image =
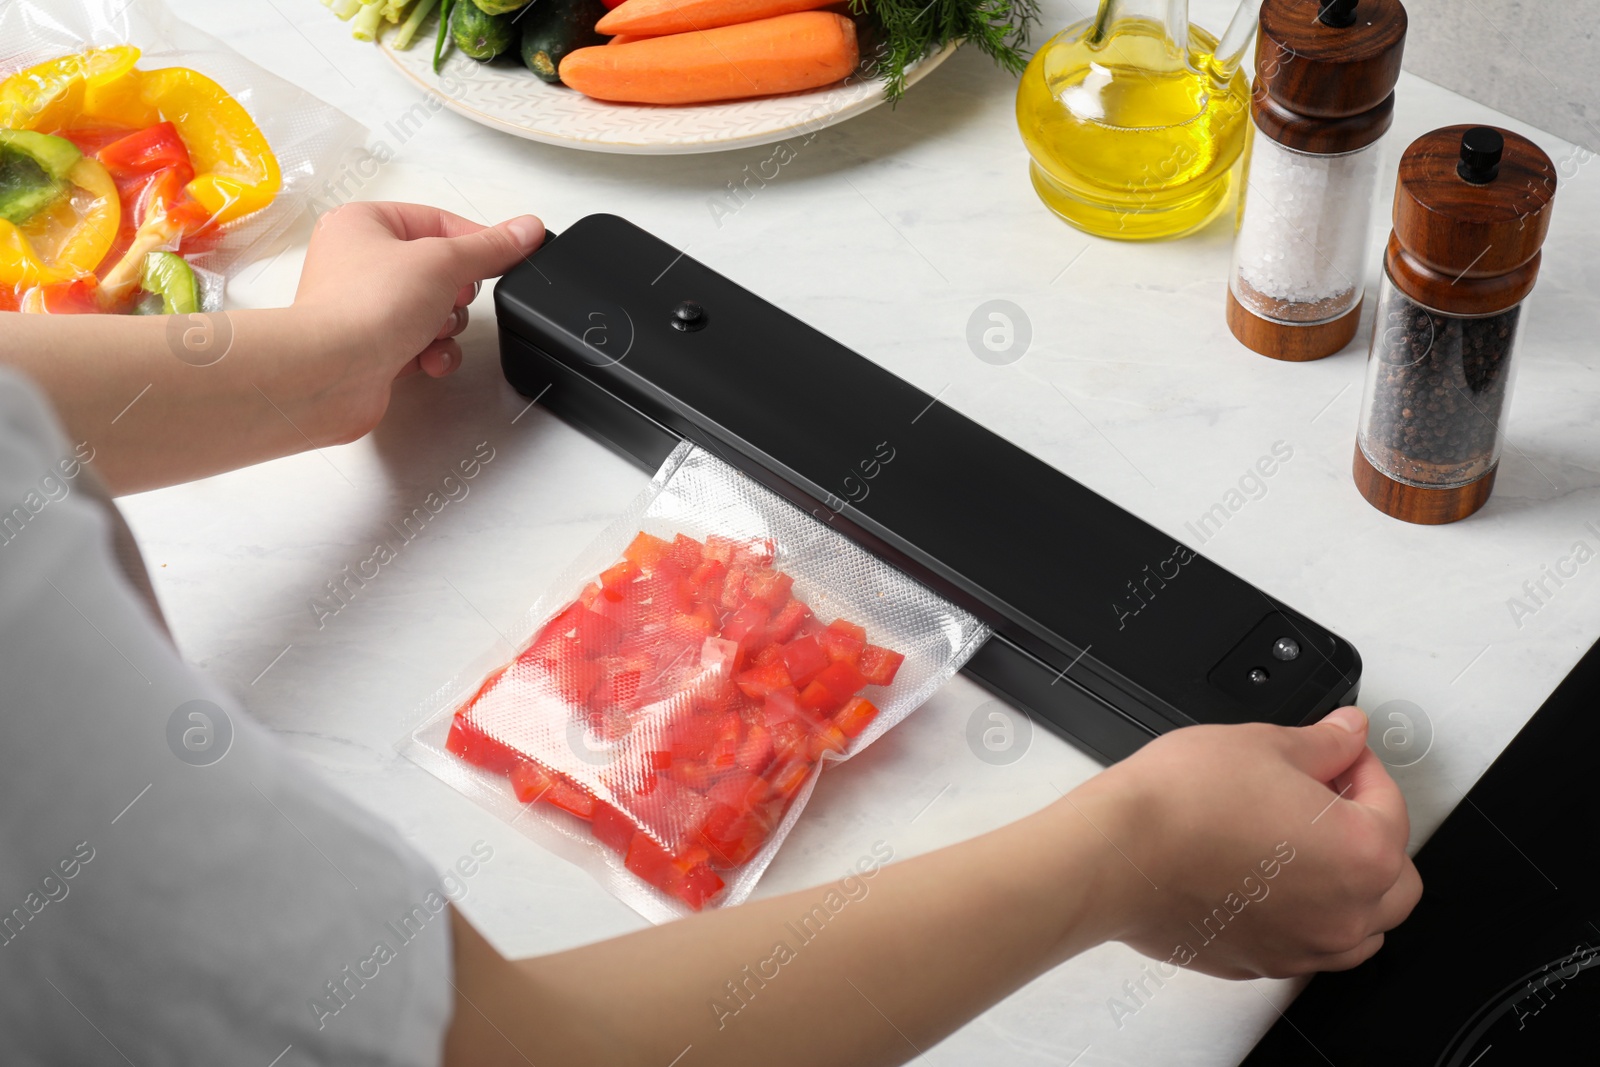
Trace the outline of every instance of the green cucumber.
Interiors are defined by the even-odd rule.
[[[64,181],[82,154],[74,143],[62,137],[25,130],[0,129],[0,149],[8,149],[30,157],[55,180]]]
[[[454,43],[466,54],[475,60],[488,61],[511,48],[515,40],[514,16],[507,14],[492,15],[486,13],[474,3],[458,3],[451,14],[451,33]]]
[[[82,154],[72,142],[60,137],[22,130],[0,129],[0,219],[20,225],[47,209],[69,190],[67,176]]]
[[[538,77],[551,84],[560,84],[559,65],[566,55],[580,48],[603,44],[608,38],[594,30],[595,25],[608,10],[602,0],[537,0],[532,8],[518,18],[522,25],[520,52],[523,64]]]
[[[160,314],[194,314],[200,311],[200,300],[198,282],[192,269],[182,257],[170,252],[159,251],[147,254],[141,278],[141,288],[150,294],[159,296],[161,301]]]
[[[528,5],[531,0],[472,0],[473,4],[486,14],[493,16],[513,13]]]

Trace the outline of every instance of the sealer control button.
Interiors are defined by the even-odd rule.
[[[699,330],[706,326],[708,319],[706,312],[702,305],[694,301],[684,301],[675,308],[671,320],[671,324],[675,329],[685,332],[691,332]]]

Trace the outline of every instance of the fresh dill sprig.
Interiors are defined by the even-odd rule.
[[[886,78],[885,96],[896,103],[904,93],[906,68],[927,54],[958,40],[973,44],[1009,72],[1020,75],[1030,57],[1021,48],[1026,44],[1029,28],[1039,20],[1038,0],[849,0],[852,14],[866,17],[877,32],[872,54],[865,59],[864,71]]]

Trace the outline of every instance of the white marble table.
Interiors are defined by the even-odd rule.
[[[1410,76],[1402,80],[1379,214],[1386,214],[1398,148],[1427,129],[1459,121],[1494,121],[1531,134],[1564,169],[1543,271],[1522,342],[1508,447],[1495,496],[1478,516],[1447,529],[1412,528],[1378,514],[1355,493],[1349,470],[1365,343],[1311,366],[1272,363],[1235,344],[1222,320],[1230,234],[1226,221],[1178,244],[1124,245],[1089,238],[1053,220],[1032,194],[1012,115],[1012,79],[964,49],[893,110],[882,108],[823,133],[734,216],[716,222],[707,202],[771,150],[657,159],[595,155],[521,142],[447,113],[435,114],[360,195],[434,202],[474,218],[538,212],[556,229],[598,209],[625,215],[1001,433],[1174,536],[1196,544],[1186,528],[1280,440],[1294,456],[1202,551],[1349,638],[1365,655],[1364,704],[1406,699],[1423,708],[1437,736],[1425,759],[1397,772],[1412,805],[1415,844],[1420,844],[1600,632],[1600,563],[1586,566],[1518,627],[1506,602],[1600,524],[1599,313],[1600,169],[1568,144]],[[390,818],[442,869],[483,838],[495,852],[462,906],[504,952],[535,954],[617,934],[643,922],[599,887],[395,753],[427,695],[496,639],[548,580],[648,479],[542,409],[528,410],[499,377],[488,293],[465,340],[470,366],[445,384],[409,380],[370,439],[124,501],[184,654],[350,794]],[[881,839],[901,857],[953,842],[1039,807],[1097,770],[1090,759],[1043,731],[1015,765],[990,767],[968,751],[964,725],[988,694],[961,677],[858,761],[829,775],[762,887],[772,893],[836,877]],[[1107,1005],[1142,961],[1115,945],[1083,955],[1010,998],[925,1054],[930,1064],[1230,1064],[1240,1059],[1295,991],[1289,983],[1234,984],[1184,973],[1118,1028]],[[417,101],[407,82],[312,0],[230,5],[173,0],[183,15],[378,130]],[[496,458],[353,602],[320,627],[310,603],[343,568],[365,559],[385,522],[410,510],[484,440]],[[1009,367],[978,361],[963,339],[969,314],[992,297],[1015,300],[1032,320],[1033,347]],[[237,306],[286,303],[296,279],[304,235],[279,258],[246,268],[230,292]],[[1220,30],[1227,0],[1198,0],[1195,20]],[[1048,27],[1082,16],[1081,3],[1046,2]],[[1027,532],[995,530],[997,544],[1013,544]]]

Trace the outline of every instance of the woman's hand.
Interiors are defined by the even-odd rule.
[[[1289,975],[1353,967],[1379,950],[1385,932],[1406,918],[1421,895],[1421,880],[1405,849],[1410,832],[1404,799],[1381,763],[1365,744],[1366,718],[1358,708],[1340,708],[1315,725],[1294,729],[1260,724],[1189,727],[1165,735],[1075,790],[1060,804],[1062,820],[1089,820],[1125,858],[1104,899],[1106,934],[1160,960],[1228,978]]]
[[[317,345],[318,355],[303,366],[302,393],[315,405],[309,419],[327,440],[342,441],[361,436],[377,424],[387,406],[392,380],[419,371],[434,379],[450,374],[462,364],[462,351],[454,339],[467,325],[468,308],[482,280],[500,275],[540,246],[545,235],[542,221],[529,214],[486,228],[436,207],[390,202],[351,202],[321,217],[308,247],[293,310],[308,337],[326,337],[334,346]]]

